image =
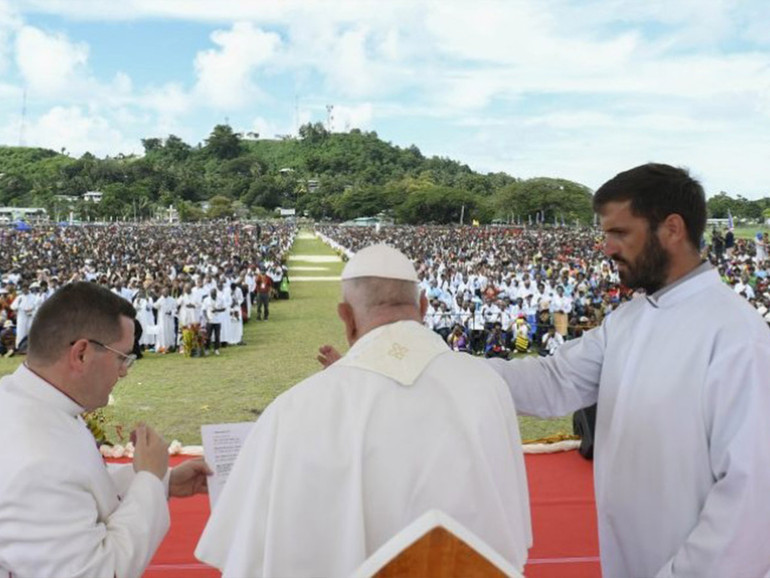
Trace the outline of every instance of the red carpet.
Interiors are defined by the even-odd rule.
[[[533,578],[597,578],[601,576],[598,555],[598,543],[593,492],[592,463],[585,460],[575,451],[554,454],[525,456],[529,479],[533,521],[534,545],[529,554],[529,562],[525,569],[525,576]],[[200,563],[194,558],[193,551],[209,514],[208,496],[184,499],[171,499],[170,504],[172,524],[170,530],[144,576],[148,578],[213,578],[219,576],[219,572]],[[173,465],[184,458],[172,458]]]
[[[577,451],[571,451],[553,454],[537,455],[525,455],[530,494],[534,539],[525,571],[525,575],[532,578],[596,578],[601,577],[593,484],[592,463],[581,457]]]

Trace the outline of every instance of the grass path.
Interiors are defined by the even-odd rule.
[[[127,431],[140,419],[155,427],[169,440],[176,439],[185,444],[199,444],[201,424],[254,420],[277,395],[320,369],[315,357],[318,345],[329,342],[342,351],[346,350],[343,327],[335,313],[340,294],[339,278],[343,265],[334,252],[311,234],[301,233],[295,241],[289,262],[290,300],[272,301],[269,321],[250,320],[244,327],[244,346],[223,348],[221,356],[189,359],[177,354],[162,355],[148,354],[133,367],[128,376],[119,382],[114,391],[115,404],[105,409],[108,438],[118,442],[115,425]],[[559,433],[570,433],[569,420],[541,420],[521,417],[523,439],[531,439]],[[13,372],[24,359],[16,357],[9,359],[0,358],[0,375]]]

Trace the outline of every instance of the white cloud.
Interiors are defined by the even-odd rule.
[[[361,95],[367,93],[372,82],[372,65],[369,61],[366,46],[368,34],[368,30],[362,26],[355,29],[343,32],[336,43],[332,46],[328,62],[331,66],[325,67],[328,74],[327,82],[336,87],[344,94]]]
[[[195,67],[198,78],[195,90],[205,103],[224,109],[239,108],[251,102],[260,95],[259,87],[254,81],[254,74],[258,67],[271,61],[281,46],[281,39],[276,33],[265,32],[246,22],[234,23],[232,30],[218,30],[211,35],[211,39],[218,47],[198,53],[195,59]]]
[[[13,9],[9,1],[5,0],[0,0],[0,72],[4,72],[8,70],[11,60],[10,56],[11,52],[11,39],[16,30],[22,26],[22,21],[20,17]]]
[[[251,127],[247,132],[254,132],[258,134],[260,139],[273,139],[288,135],[295,135],[296,133],[294,127],[261,117],[258,117],[253,120]]]
[[[84,68],[88,59],[89,48],[86,44],[71,42],[64,34],[50,34],[32,26],[24,26],[18,33],[16,39],[16,61],[25,82],[31,91],[49,95],[61,92]]]
[[[363,20],[374,22],[393,18],[414,6],[412,0],[390,0],[385,11],[380,0],[331,1],[311,2],[304,0],[257,0],[245,2],[241,0],[162,0],[123,0],[119,2],[106,2],[99,0],[14,0],[22,11],[62,16],[80,20],[133,20],[145,18],[160,18],[190,21],[221,23],[225,19],[232,21],[251,20],[255,22],[275,24],[285,24],[301,15],[310,15],[343,23],[355,23]]]
[[[353,106],[339,105],[335,105],[333,113],[332,131],[338,131],[347,132],[352,129],[356,129],[367,130],[371,128],[373,118],[374,106],[370,103],[364,103],[362,104]]]
[[[37,146],[58,151],[65,147],[69,153],[78,156],[86,152],[90,152],[98,156],[113,155],[119,152],[126,154],[141,152],[141,142],[128,138],[109,121],[105,116],[91,111],[85,112],[79,107],[57,107],[52,108],[38,118],[26,121],[24,142],[28,146]],[[19,134],[12,134],[18,130],[18,118],[12,127],[6,127],[0,135],[4,142],[16,142]]]
[[[190,113],[193,108],[192,96],[178,83],[168,83],[160,87],[151,87],[145,90],[143,94],[137,97],[136,103],[139,107],[144,108],[157,114],[164,119],[177,119]]]

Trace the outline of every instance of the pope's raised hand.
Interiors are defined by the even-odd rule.
[[[169,495],[172,497],[185,497],[202,493],[208,493],[208,476],[214,474],[202,458],[196,458],[185,461],[171,470],[169,482]]]
[[[325,369],[341,358],[342,356],[333,346],[329,345],[322,345],[319,349],[319,354],[316,358]]]

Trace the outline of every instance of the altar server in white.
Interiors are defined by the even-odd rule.
[[[201,320],[201,311],[202,305],[200,297],[192,291],[192,285],[187,283],[184,288],[184,292],[177,300],[177,304],[179,312],[179,326],[181,335],[181,328],[192,327],[200,324]]]
[[[176,340],[174,318],[176,314],[178,306],[176,300],[170,296],[168,287],[161,287],[161,296],[155,301],[153,306],[157,311],[157,318],[158,332],[156,344],[156,351],[163,353],[167,352],[176,345]]]
[[[384,245],[375,245],[359,251],[347,264],[342,275],[343,301],[338,307],[351,348],[342,359],[278,397],[260,417],[242,449],[195,552],[198,558],[223,570],[224,577],[263,576],[346,576],[395,534],[432,508],[443,510],[479,536],[518,569],[523,569],[531,539],[527,484],[515,408],[503,380],[479,359],[449,350],[442,338],[421,324],[428,302],[420,295],[414,266],[402,253]]]
[[[747,302],[722,283],[716,270],[701,260],[698,250],[707,219],[703,188],[682,169],[650,163],[619,174],[598,189],[593,199],[605,234],[605,253],[615,261],[623,284],[647,293],[619,307],[597,328],[560,347],[553,357],[488,362],[506,379],[519,412],[544,417],[561,416],[598,402],[594,455],[596,499],[603,575],[611,577],[761,577],[770,574],[770,349],[770,333],[764,321]]]
[[[188,461],[168,473],[168,447],[159,435],[143,424],[136,431],[134,464],[106,468],[95,442],[79,414],[105,405],[117,380],[124,376],[135,358],[132,354],[135,310],[129,302],[94,283],[84,282],[65,285],[40,307],[30,330],[27,362],[0,381],[0,566],[0,578],[92,577],[139,578],[170,526],[166,494],[182,496],[206,490],[206,467],[202,460]]]
[[[37,294],[31,292],[26,284],[22,284],[20,288],[20,292],[11,304],[11,309],[16,312],[16,348],[18,349],[21,343],[28,334],[36,312],[39,305],[39,300]]]
[[[136,318],[139,322],[142,329],[142,333],[139,342],[140,346],[152,347],[156,343],[157,329],[152,333],[149,328],[155,328],[156,324],[153,312],[153,302],[152,298],[148,296],[145,289],[141,288],[138,291],[134,299],[133,304],[136,311]]]

